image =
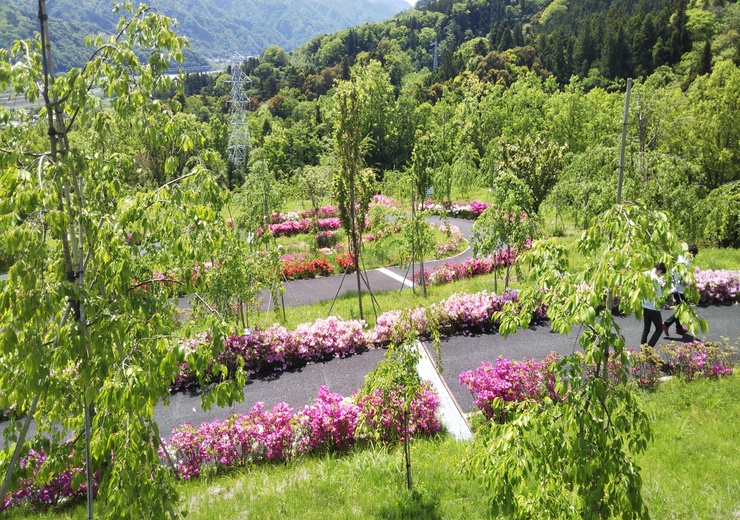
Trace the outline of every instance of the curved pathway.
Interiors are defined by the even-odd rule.
[[[286,307],[308,305],[322,301],[331,300],[337,297],[357,290],[355,273],[345,275],[339,274],[309,279],[291,280],[284,283],[285,287],[283,298]],[[374,269],[366,271],[366,275],[369,286],[374,293],[395,290],[411,289],[413,285],[413,271],[396,266],[384,268]],[[470,245],[466,250],[456,256],[440,260],[424,261],[425,269],[430,269],[449,261],[461,262],[472,255]],[[453,218],[449,218],[448,223],[459,228],[463,236],[469,241],[473,221]],[[263,291],[263,311],[270,309],[275,306],[268,291]],[[442,224],[443,220],[438,217],[430,217],[428,221],[437,225]],[[418,271],[419,265],[415,264],[414,269]],[[363,286],[363,292],[367,289]]]
[[[268,408],[283,401],[297,410],[313,401],[322,385],[347,397],[363,386],[364,378],[384,356],[385,350],[378,349],[347,358],[309,364],[301,368],[249,380],[243,390],[243,401],[232,406],[204,411],[200,405],[200,390],[173,394],[168,406],[158,405],[154,413],[163,437],[168,438],[172,429],[184,423],[196,425],[216,419],[222,420],[233,414],[244,413],[260,400]],[[458,382],[461,371],[474,370],[482,361],[493,361],[500,356],[513,359],[540,358],[554,350],[565,355],[577,349],[578,330],[573,330],[569,337],[555,334],[545,325],[523,330],[507,338],[495,333],[470,336],[454,336],[443,339],[441,353],[442,376],[464,412],[472,409],[472,395]],[[286,305],[303,305],[334,298],[341,284],[340,294],[353,290],[354,278],[347,278],[342,285],[342,274],[313,279],[291,281],[285,295]],[[734,344],[740,344],[740,305],[699,307],[698,314],[709,322],[710,331],[697,339],[717,341],[727,338]],[[388,271],[405,280],[406,272],[398,268],[367,271],[373,291],[399,290],[408,287],[384,272]],[[617,320],[629,345],[638,345],[642,324],[632,317]],[[449,219],[450,224],[458,226],[465,237],[469,237],[472,222],[458,219]],[[459,262],[470,256],[470,248],[454,258],[424,263],[430,268],[450,260]],[[677,341],[691,341],[691,336],[670,338]],[[8,422],[0,423],[1,432]]]

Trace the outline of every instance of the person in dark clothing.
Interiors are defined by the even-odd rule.
[[[685,289],[685,284],[678,274],[674,272],[673,279],[673,285],[674,289],[672,295],[677,306],[685,301],[684,293]],[[675,323],[677,333],[681,335],[685,334],[689,331],[682,325],[674,312],[662,325],[665,337],[669,337],[669,330],[671,325]],[[698,253],[698,247],[693,244],[688,246],[688,250],[686,255],[680,255],[677,262],[685,265],[688,270],[691,266],[691,261]]]
[[[643,328],[641,340],[641,344],[646,344],[653,347],[658,343],[662,329],[662,317],[659,308],[660,303],[649,299],[645,299],[642,304],[643,310]],[[655,290],[656,300],[662,299],[662,291],[661,278],[666,274],[666,268],[664,263],[660,262],[655,264],[654,268],[649,273]],[[648,335],[652,326],[656,329],[648,341]]]

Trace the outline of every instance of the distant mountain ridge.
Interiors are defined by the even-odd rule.
[[[411,6],[403,0],[155,0],[147,3],[160,13],[178,20],[178,32],[188,37],[191,47],[188,59],[189,69],[205,66],[205,59],[223,58],[238,54],[245,56],[258,55],[267,47],[274,45],[290,50],[318,35],[331,33],[368,22],[384,20]],[[80,65],[88,54],[82,46],[83,37],[92,33],[112,33],[119,16],[112,12],[113,2],[109,0],[48,0],[48,8],[52,40],[59,50],[57,66],[62,69]],[[38,25],[35,3],[24,0],[3,0],[0,10],[0,48],[9,48],[13,40],[27,38],[37,31]]]

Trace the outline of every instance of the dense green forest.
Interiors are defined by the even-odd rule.
[[[625,195],[669,212],[682,237],[728,245],[740,242],[738,199],[740,188],[740,70],[740,6],[735,2],[688,3],[684,0],[645,0],[637,2],[590,1],[585,3],[484,0],[434,0],[384,22],[367,24],[316,38],[290,53],[277,46],[268,47],[259,57],[248,58],[241,66],[249,78],[251,153],[248,167],[236,170],[226,161],[231,74],[187,74],[182,89],[165,95],[175,110],[175,122],[189,138],[165,139],[153,129],[172,123],[166,114],[146,128],[119,130],[120,141],[110,146],[138,149],[141,160],[126,173],[129,186],[158,184],[181,174],[196,161],[208,164],[229,188],[237,189],[255,169],[268,170],[272,178],[287,190],[298,188],[308,172],[336,170],[334,131],[337,111],[334,93],[338,82],[353,81],[362,97],[363,160],[390,195],[413,165],[414,157],[423,157],[435,198],[449,201],[454,191],[464,197],[474,187],[489,187],[500,172],[510,170],[530,184],[537,202],[583,225],[611,204],[617,168],[626,77],[634,78],[628,134]],[[439,52],[435,71],[435,45]]]
[[[434,1],[389,21],[365,25],[314,39],[291,54],[276,46],[242,64],[250,78],[252,157],[264,158],[276,180],[294,186],[305,170],[329,164],[333,155],[334,88],[338,81],[354,81],[363,95],[362,131],[367,140],[363,159],[389,191],[412,165],[413,154],[424,155],[436,198],[450,199],[453,188],[464,195],[474,186],[490,186],[499,172],[511,170],[530,184],[539,202],[582,225],[611,205],[618,162],[626,77],[634,77],[627,145],[627,196],[668,211],[682,237],[730,245],[739,241],[740,119],[735,116],[740,105],[740,6],[734,2],[710,4],[653,1],[636,3],[592,2],[571,6],[566,2],[509,4],[497,1]],[[225,132],[231,76],[188,75],[185,92],[176,96],[186,114]],[[224,178],[233,188],[241,184],[245,175],[224,165]],[[434,70],[434,42],[439,48],[438,69]]]

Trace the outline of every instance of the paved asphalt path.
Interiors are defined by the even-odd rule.
[[[202,410],[199,403],[200,397],[197,393],[180,393],[173,395],[169,407],[158,406],[155,413],[163,436],[185,421],[195,425],[217,419],[221,420],[234,413],[244,413],[259,400],[268,408],[283,401],[298,411],[312,402],[322,385],[347,397],[363,386],[364,378],[384,355],[384,349],[376,349],[359,355],[308,365],[300,369],[282,373],[269,377],[250,380],[243,390],[244,401],[228,408],[215,408],[207,412]],[[574,328],[568,337],[551,332],[547,324],[527,329],[505,338],[496,333],[467,336],[455,336],[442,339],[441,364],[444,380],[464,412],[471,411],[473,399],[468,390],[459,384],[459,376],[462,371],[473,370],[484,361],[494,362],[498,356],[514,359],[534,358],[539,359],[553,351],[566,355],[578,350],[577,344],[578,330]],[[740,305],[699,307],[698,314],[709,322],[709,331],[698,339],[719,341],[725,336],[735,345],[740,344]],[[631,317],[618,320],[628,346],[638,346],[643,323]],[[670,341],[691,341],[691,336],[672,335],[670,339],[662,338],[658,345]],[[428,351],[434,356],[432,347],[427,343]]]
[[[287,307],[311,304],[320,301],[333,300],[337,295],[341,296],[357,289],[356,274],[350,273],[345,276],[341,274],[312,279],[292,280],[285,283],[284,302]],[[367,271],[368,282],[373,292],[381,292],[400,289],[411,290],[410,286],[397,278],[393,278],[378,269]],[[460,262],[471,256],[471,246],[455,257],[433,261],[424,261],[425,269],[431,269],[445,262],[451,261]],[[458,227],[464,237],[469,239],[473,222],[468,220],[451,218],[448,221],[450,225]],[[390,267],[386,269],[398,277],[412,279],[412,273],[410,269],[403,269],[399,267]],[[263,292],[263,310],[274,307],[268,292]],[[443,223],[443,219],[432,217],[427,220],[437,225]],[[413,269],[418,270],[420,265],[416,264]]]
[[[268,408],[282,401],[297,410],[312,402],[322,385],[345,396],[349,396],[363,386],[364,378],[384,355],[384,350],[378,349],[348,358],[310,364],[302,368],[248,381],[243,390],[244,401],[233,406],[205,411],[200,406],[199,391],[177,393],[172,396],[168,405],[159,404],[154,412],[163,437],[167,438],[172,430],[184,423],[196,425],[216,419],[222,420],[233,414],[244,413],[260,400]],[[499,355],[513,359],[540,358],[554,350],[564,355],[572,353],[577,349],[578,330],[574,329],[568,337],[552,333],[546,324],[517,332],[506,339],[496,333],[468,336],[456,336],[442,339],[441,364],[444,379],[463,411],[471,411],[472,395],[458,383],[461,371],[473,370],[484,361],[494,362]],[[740,344],[740,304],[729,306],[698,307],[698,314],[709,322],[709,332],[697,338],[703,340],[719,340],[726,336],[734,345]],[[298,305],[334,298],[341,280],[341,275],[308,280],[289,282],[290,289],[286,291],[286,305]],[[628,346],[638,346],[642,324],[632,317],[618,319]],[[399,290],[401,283],[377,271],[370,271],[369,276],[374,291]],[[465,236],[469,236],[471,222],[451,218],[450,223],[459,226]],[[351,291],[354,278],[344,280],[343,290]],[[672,336],[675,341],[691,341],[691,336]],[[453,259],[459,262],[471,254],[469,250]],[[393,269],[399,275],[403,276],[405,271]],[[661,343],[669,341],[661,337]],[[428,264],[435,266],[439,261]]]

